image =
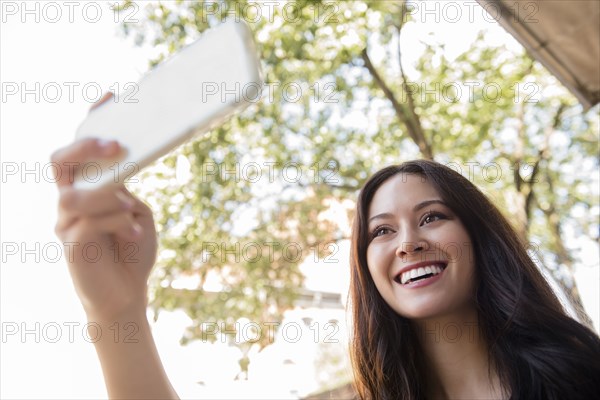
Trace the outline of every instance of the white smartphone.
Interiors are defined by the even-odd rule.
[[[91,111],[76,131],[76,138],[94,137],[118,141],[125,150],[115,158],[89,161],[75,178],[74,187],[78,189],[95,189],[108,184],[120,184],[157,159],[194,136],[217,126],[237,112],[258,101],[261,95],[263,83],[260,64],[250,29],[245,22],[230,20],[204,32],[199,39],[188,45],[144,75],[130,91],[107,101]]]

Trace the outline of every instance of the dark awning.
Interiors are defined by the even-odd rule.
[[[573,1],[563,0],[477,0],[488,12],[494,18],[526,48],[532,57],[539,61],[573,93],[586,109],[600,102],[600,0],[577,0]]]

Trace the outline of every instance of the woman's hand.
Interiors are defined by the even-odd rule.
[[[94,139],[83,139],[56,151],[50,159],[60,167],[57,182],[60,193],[58,220],[54,231],[64,243],[68,266],[77,292],[89,318],[107,321],[117,319],[124,314],[145,313],[148,276],[156,259],[157,241],[152,213],[148,206],[134,196],[122,185],[113,185],[94,190],[75,190],[72,185],[76,170],[90,160],[113,156],[120,151],[119,143]]]

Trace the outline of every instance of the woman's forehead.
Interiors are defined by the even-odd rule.
[[[369,217],[377,213],[390,212],[392,213],[407,208],[411,208],[415,205],[425,200],[441,199],[439,195],[433,186],[424,176],[416,174],[397,174],[386,181],[378,188],[373,197],[369,206]]]

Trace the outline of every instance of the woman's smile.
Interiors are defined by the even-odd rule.
[[[395,277],[393,281],[407,288],[415,288],[424,286],[437,281],[441,276],[447,266],[447,263],[443,261],[434,261],[432,262],[426,261],[404,267]]]

